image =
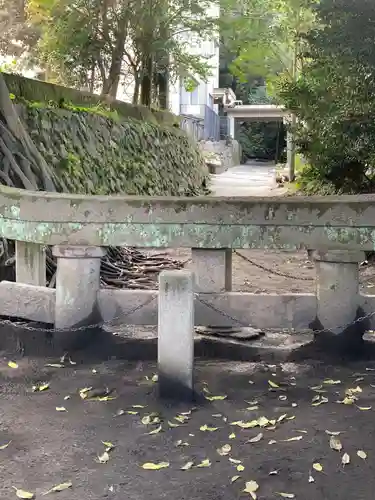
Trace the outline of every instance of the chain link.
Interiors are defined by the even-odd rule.
[[[131,310],[125,314],[120,315],[115,317],[108,321],[103,321],[93,324],[87,325],[83,325],[79,327],[65,328],[39,328],[30,326],[22,322],[16,322],[9,320],[0,320],[0,325],[9,325],[13,327],[20,328],[30,331],[45,332],[67,332],[72,333],[82,331],[89,329],[97,328],[112,324],[114,321],[121,320],[130,316],[152,303],[158,296],[153,296],[143,303],[135,307]]]
[[[244,260],[248,262],[252,265],[258,268],[275,275],[286,278],[304,281],[313,281],[316,279],[312,277],[310,277],[296,276],[271,269],[266,267],[261,264],[257,263],[251,259],[236,250],[233,252]]]

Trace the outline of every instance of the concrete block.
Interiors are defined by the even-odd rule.
[[[16,241],[16,282],[21,283],[39,286],[46,286],[46,259],[44,245],[20,241]]]
[[[350,324],[357,318],[360,313],[360,306],[363,301],[359,294],[359,262],[364,259],[364,252],[336,251],[314,252],[317,276],[316,284],[317,306],[317,324],[315,329],[326,329],[333,334],[339,334],[345,331],[345,326]]]
[[[98,304],[98,294],[100,286],[100,258],[106,253],[101,247],[71,246],[54,246],[53,253],[57,258],[55,325],[56,329],[73,329],[99,323],[101,319]],[[79,344],[87,332],[83,330],[78,332],[55,332],[54,339],[62,348],[67,349]]]
[[[194,293],[193,274],[188,271],[163,271],[159,276],[158,332],[158,355],[159,389],[160,396],[165,398],[191,400],[193,395],[194,332]]]
[[[192,248],[192,268],[195,274],[195,288],[197,292],[218,293],[225,291],[231,291],[232,287],[232,249],[202,249]]]

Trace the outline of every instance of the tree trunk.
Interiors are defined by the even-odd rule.
[[[135,75],[134,89],[133,94],[132,103],[135,105],[137,105],[139,101],[140,82],[140,79],[138,75]]]
[[[144,58],[144,62],[142,66],[142,70],[141,93],[141,104],[150,107],[151,105],[152,86],[153,70],[153,62],[151,54],[146,54]]]
[[[112,52],[112,57],[111,64],[107,80],[103,84],[102,95],[108,95],[116,99],[119,85],[122,65],[124,55],[126,36],[127,38],[127,19],[125,15],[124,17],[120,19],[118,27],[118,36],[115,42],[115,45]]]
[[[161,109],[168,109],[169,107],[169,72],[166,68],[163,72],[158,74],[158,82],[159,100],[159,104]]]

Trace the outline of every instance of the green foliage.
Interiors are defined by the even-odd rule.
[[[307,61],[302,70],[300,79],[295,82],[285,81],[280,87],[280,95],[287,107],[296,113],[298,122],[295,132],[298,148],[307,159],[310,166],[304,169],[299,180],[304,190],[310,193],[317,192],[341,192],[352,193],[374,190],[375,182],[375,47],[373,41],[375,37],[375,3],[369,0],[363,0],[354,3],[350,0],[322,0],[315,10],[321,27],[310,32],[306,38],[308,44],[306,52]]]

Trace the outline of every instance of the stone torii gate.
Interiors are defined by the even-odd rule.
[[[289,123],[293,120],[293,116],[282,106],[274,105],[244,105],[239,103],[242,101],[234,101],[234,102],[223,107],[228,118],[229,126],[229,133],[230,137],[235,138],[235,120],[239,119],[251,121],[283,121],[283,123]],[[294,178],[295,160],[295,147],[292,135],[288,130],[287,135],[287,163],[289,174],[289,178],[292,182]]]

